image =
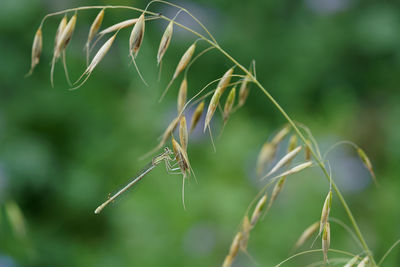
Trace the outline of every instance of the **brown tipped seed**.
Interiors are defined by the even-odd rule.
[[[224,118],[224,122],[226,122],[228,120],[229,116],[234,104],[236,93],[236,87],[233,87],[230,92],[225,103],[224,108],[224,112],[223,116]]]
[[[54,48],[55,50],[59,39],[67,24],[67,18],[65,15],[60,22],[58,28],[56,32],[55,39],[54,44],[55,42],[55,46]]]
[[[355,256],[347,262],[343,267],[353,267],[357,262],[359,257],[357,256]]]
[[[262,147],[257,159],[257,165],[256,169],[258,177],[259,176],[261,176],[267,165],[274,157],[276,153],[277,147],[273,144],[267,141]]]
[[[321,214],[320,225],[319,233],[321,234],[323,229],[324,229],[325,224],[327,223],[330,211],[332,199],[332,191],[330,190],[325,200]]]
[[[89,46],[90,43],[93,39],[97,33],[101,26],[104,16],[104,9],[102,9],[98,14],[92,24],[89,31],[88,38],[86,44],[86,46]]]
[[[281,177],[277,183],[276,183],[272,192],[270,200],[268,205],[267,210],[269,210],[274,202],[281,191],[283,187],[286,180],[286,176],[282,177]]]
[[[241,84],[239,92],[239,104],[238,102],[239,107],[242,107],[245,103],[247,99],[249,93],[250,87],[248,85],[249,80],[250,82],[250,77],[247,75],[246,75]]]
[[[111,33],[119,30],[133,25],[138,21],[138,18],[133,18],[135,19],[129,19],[113,25],[101,31],[98,35],[102,36],[103,35],[108,34],[106,33]]]
[[[168,25],[161,39],[158,51],[157,58],[157,62],[159,65],[170,43],[172,37],[173,31],[173,21],[171,21]]]
[[[310,160],[311,158],[311,150],[310,148],[312,145],[310,140],[307,140],[306,143],[305,154],[305,158],[306,160]]]
[[[290,131],[290,125],[288,125],[286,126],[279,131],[274,137],[271,142],[272,144],[277,145],[283,140]]]
[[[184,70],[190,61],[194,53],[196,47],[196,43],[193,43],[186,51],[181,58],[177,66],[172,79],[176,79],[179,74]]]
[[[179,131],[180,142],[184,151],[187,151],[188,138],[188,134],[186,120],[185,116],[183,115],[180,120],[180,124]]]
[[[357,151],[358,154],[365,166],[367,168],[371,175],[375,183],[377,183],[376,177],[374,172],[373,169],[371,162],[365,152],[360,148],[358,148]]]
[[[205,132],[205,131],[209,125],[210,122],[213,116],[215,111],[218,106],[221,95],[221,91],[217,89],[214,93],[208,107],[205,120],[204,129],[203,131]]]
[[[306,229],[304,231],[299,238],[296,243],[294,247],[294,249],[297,249],[305,243],[317,230],[319,226],[319,222],[315,222]]]
[[[67,24],[62,32],[59,37],[56,46],[54,57],[57,58],[58,58],[63,50],[65,50],[66,47],[71,39],[73,33],[75,28],[77,16],[75,13],[74,15]]]
[[[129,41],[129,47],[130,53],[133,58],[136,57],[139,51],[140,47],[142,43],[145,30],[145,21],[144,12],[138,19],[132,30]]]
[[[251,226],[254,227],[261,215],[264,207],[267,200],[267,194],[265,194],[258,202],[255,208],[251,217],[250,223],[251,221]]]
[[[240,244],[240,249],[244,251],[248,250],[247,249],[247,246],[250,233],[250,232],[252,228],[250,222],[249,217],[246,215],[243,220],[242,227],[241,226],[242,238]]]
[[[40,27],[36,32],[33,43],[32,47],[31,62],[31,67],[29,72],[28,75],[32,74],[33,71],[36,65],[39,63],[40,57],[42,50],[42,31]]]
[[[223,76],[219,82],[217,86],[217,90],[221,90],[221,96],[229,84],[234,70],[234,66],[227,71],[226,72]]]
[[[180,86],[178,95],[177,104],[177,109],[179,115],[182,111],[186,103],[187,95],[187,81],[186,77],[185,77],[182,82]]]
[[[323,233],[322,238],[322,247],[324,258],[324,262],[327,262],[328,260],[328,255],[327,255],[330,245],[330,226],[329,222],[326,222]]]
[[[267,175],[268,176],[272,175],[274,173],[278,170],[283,166],[293,159],[300,151],[302,148],[302,146],[299,146],[293,150],[285,155],[282,159],[278,161],[278,162],[270,171]]]
[[[196,108],[194,113],[193,114],[191,121],[190,131],[188,132],[192,133],[192,132],[197,125],[200,119],[204,109],[205,103],[204,101],[203,101],[199,103],[199,104]]]
[[[369,262],[369,258],[367,255],[366,258],[365,256],[357,266],[358,267],[366,267]]]

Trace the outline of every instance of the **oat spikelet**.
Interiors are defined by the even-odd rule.
[[[297,147],[298,140],[297,135],[293,134],[290,138],[289,140],[288,151],[289,152],[293,150]]]
[[[55,50],[59,39],[67,24],[67,19],[66,15],[65,15],[60,22],[56,32],[54,44],[55,44],[54,50]]]
[[[51,82],[52,86],[54,86],[53,77],[54,71],[54,67],[56,60],[60,57],[61,53],[65,50],[71,38],[75,28],[77,16],[77,14],[74,14],[74,15],[66,25],[62,30],[63,24],[64,17],[61,21],[58,29],[63,31],[56,33],[56,42],[52,61],[51,70]]]
[[[357,256],[355,256],[347,262],[343,267],[353,267],[357,262],[359,257]]]
[[[135,59],[136,58],[142,43],[144,35],[145,29],[145,17],[143,12],[142,14],[138,19],[131,32],[130,38],[129,41],[129,49],[131,58],[133,62],[138,73],[138,74],[145,85],[148,86],[146,82],[141,74],[137,65]]]
[[[191,134],[193,130],[194,130],[198,123],[204,110],[205,103],[203,100],[202,103],[201,101],[197,107],[196,107],[195,111],[192,116],[190,129],[189,131]]]
[[[281,177],[277,183],[275,185],[272,192],[270,200],[268,204],[267,211],[269,210],[276,199],[281,191],[282,191],[284,184],[286,180],[286,176],[282,177]]]
[[[106,41],[96,54],[89,65],[85,71],[81,76],[74,84],[78,83],[86,74],[86,78],[77,86],[70,90],[74,90],[78,88],[83,85],[90,76],[92,72],[94,69],[104,57],[111,47],[115,39],[117,34],[114,34],[113,36]]]
[[[325,263],[328,262],[328,252],[330,245],[330,225],[327,221],[324,227],[322,238],[322,248],[324,257],[324,261]]]
[[[104,9],[102,9],[98,14],[92,24],[90,28],[87,41],[85,45],[86,49],[87,59],[87,65],[89,61],[89,50],[91,41],[93,40],[100,28],[104,17]]]
[[[375,174],[373,170],[372,164],[365,152],[360,147],[359,149],[358,147],[357,152],[363,163],[371,175],[376,185],[378,185],[377,180]]]
[[[171,40],[173,32],[173,21],[171,21],[168,25],[161,39],[158,51],[157,57],[157,61],[158,65],[159,65],[166,51],[167,50]]]
[[[250,78],[247,74],[246,76],[243,80],[240,87],[239,94],[239,101],[238,106],[241,107],[245,104],[246,100],[247,100],[250,89],[249,85],[248,87],[248,83],[250,80]]]
[[[34,38],[33,44],[32,46],[31,63],[31,67],[29,71],[26,75],[27,76],[31,75],[32,74],[35,67],[39,62],[41,53],[42,51],[42,33],[41,26],[36,32]]]
[[[218,106],[221,95],[221,90],[218,90],[218,87],[217,89],[214,93],[210,101],[207,111],[205,120],[204,129],[203,131],[205,132],[213,116],[215,111]]]
[[[242,227],[241,226],[242,238],[240,244],[240,249],[244,251],[247,251],[248,240],[250,235],[250,230],[251,232],[252,227],[250,223],[249,217],[246,215],[243,220]]]
[[[231,245],[229,253],[226,257],[222,266],[225,267],[230,267],[232,264],[239,250],[241,241],[242,239],[242,232],[238,232],[234,238]]]
[[[222,77],[217,86],[217,90],[219,89],[221,92],[221,96],[229,84],[234,70],[234,66],[227,71],[226,72]]]
[[[182,111],[186,103],[187,95],[187,81],[186,77],[185,77],[182,82],[180,86],[178,95],[177,104],[177,109],[179,115]]]
[[[290,131],[290,125],[287,125],[281,129],[274,137],[271,142],[272,144],[277,145],[283,140]]]
[[[325,200],[321,214],[319,233],[320,234],[321,234],[325,226],[325,225],[328,221],[332,200],[332,191],[330,190]]]
[[[280,177],[288,176],[299,172],[311,166],[312,166],[312,161],[308,161],[295,166],[287,171],[284,172],[276,177],[274,178],[276,179]],[[262,180],[267,178],[267,176],[265,176],[260,179]]]
[[[135,24],[138,20],[138,18],[133,18],[135,19],[130,19],[120,22],[109,27],[101,31],[98,35],[100,36],[117,31],[121,29],[129,27]]]
[[[272,175],[274,173],[278,170],[283,166],[293,159],[300,151],[302,148],[302,146],[299,146],[293,150],[285,155],[282,159],[278,161],[278,162],[270,171],[267,175],[268,176]]]
[[[179,131],[180,142],[184,151],[187,151],[188,138],[188,134],[186,120],[185,116],[183,115],[180,120],[180,124]]]
[[[236,95],[236,87],[233,87],[230,92],[225,103],[224,108],[224,113],[223,115],[224,119],[224,123],[226,123],[229,117],[231,111],[233,107]]]
[[[262,196],[258,202],[252,214],[250,222],[250,223],[253,228],[259,219],[265,206],[267,199],[267,194],[266,194]]]
[[[305,158],[306,160],[310,160],[311,158],[311,154],[312,154],[310,149],[311,145],[311,141],[309,140],[308,139],[306,143],[305,154]]]
[[[173,76],[166,88],[162,94],[159,100],[160,103],[168,91],[169,87],[171,86],[173,82],[178,76],[187,66],[191,59],[195,51],[196,45],[196,43],[193,43],[185,52],[181,58],[176,68]]]
[[[231,267],[234,259],[231,255],[227,255],[222,265],[222,267]]]
[[[276,153],[277,148],[276,145],[273,144],[267,141],[267,142],[264,143],[261,149],[257,159],[257,167],[256,165],[257,175],[260,176],[261,176],[268,163],[273,159]]]
[[[367,255],[366,258],[365,256],[357,266],[358,267],[366,267],[369,262],[369,258]]]
[[[307,228],[306,228],[297,241],[294,247],[295,250],[302,246],[306,241],[310,239],[313,234],[318,230],[319,226],[319,222],[315,222]]]

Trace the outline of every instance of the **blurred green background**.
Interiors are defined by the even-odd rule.
[[[73,92],[69,91],[60,62],[55,67],[55,88],[51,88],[49,77],[54,35],[62,15],[47,20],[43,28],[44,48],[40,63],[31,77],[23,78],[30,66],[30,50],[34,34],[44,14],[78,6],[99,4],[145,6],[147,1],[1,0],[0,9],[0,266],[217,266],[221,264],[248,204],[261,186],[255,178],[256,157],[263,143],[285,123],[284,119],[256,87],[252,86],[247,104],[230,118],[222,136],[218,138],[222,122],[220,116],[215,117],[212,124],[217,150],[214,154],[208,134],[203,135],[199,126],[189,140],[189,156],[199,183],[192,179],[186,189],[186,212],[181,204],[181,176],[167,174],[162,166],[97,216],[92,212],[109,194],[124,184],[148,162],[137,158],[156,146],[158,138],[176,114],[176,99],[180,77],[173,85],[162,104],[158,99],[169,80],[181,55],[196,38],[176,27],[171,45],[165,56],[161,81],[157,82],[156,55],[160,38],[166,25],[163,21],[147,22],[145,37],[137,62],[150,86],[144,86],[128,59],[128,41],[130,29],[122,30],[111,50],[83,87]],[[257,63],[257,76],[261,82],[295,120],[302,122],[311,128],[324,152],[338,140],[351,140],[363,147],[373,162],[380,185],[377,189],[354,151],[344,145],[329,154],[333,175],[355,215],[371,249],[379,259],[400,236],[400,178],[400,1],[313,0],[291,1],[242,1],[202,0],[177,2],[192,11],[215,35],[221,46],[246,67],[253,58]],[[299,235],[310,224],[318,220],[329,185],[317,167],[289,178],[283,191],[265,219],[252,231],[248,251],[260,266],[272,266],[286,258]],[[188,76],[190,97],[210,81],[220,77],[232,64],[214,50],[194,64]],[[71,77],[76,80],[85,69],[84,45],[90,25],[98,11],[78,12],[77,28],[66,53]],[[331,223],[331,247],[360,253],[361,249],[338,224]],[[139,15],[130,11],[106,10],[102,28]],[[316,253],[288,262],[285,266],[303,266],[322,259],[322,253]],[[335,194],[331,215],[349,223]],[[149,9],[173,17],[177,10],[155,3]],[[383,266],[400,266],[400,249],[396,248]],[[241,253],[233,266],[256,266],[245,254]],[[181,14],[178,21],[198,29],[188,16]],[[198,51],[207,47],[200,41]],[[9,221],[9,213],[14,214],[14,221]],[[331,258],[344,256],[331,253]],[[280,155],[286,150],[283,143]],[[24,219],[21,225],[20,210]]]

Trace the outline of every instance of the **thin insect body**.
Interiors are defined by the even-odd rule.
[[[95,209],[95,214],[99,214],[108,204],[112,202],[131,187],[141,180],[141,179],[149,173],[158,165],[163,162],[165,163],[167,171],[168,172],[173,170],[170,162],[175,160],[171,156],[173,153],[170,149],[166,147],[164,152],[161,154],[153,158],[151,162],[140,171],[138,175],[129,183],[124,187],[121,189],[106,201]]]

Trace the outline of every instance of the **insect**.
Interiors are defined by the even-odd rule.
[[[175,171],[179,171],[175,174],[183,174],[181,168],[173,168],[175,164],[171,164],[175,161],[174,153],[167,147],[165,147],[164,152],[159,155],[154,157],[151,162],[144,167],[138,174],[134,179],[112,196],[107,199],[104,203],[97,207],[94,213],[99,214],[108,204],[112,202],[122,194],[138,182],[145,176],[152,171],[155,167],[164,162],[168,173],[172,173]],[[177,162],[179,166],[182,163]]]

